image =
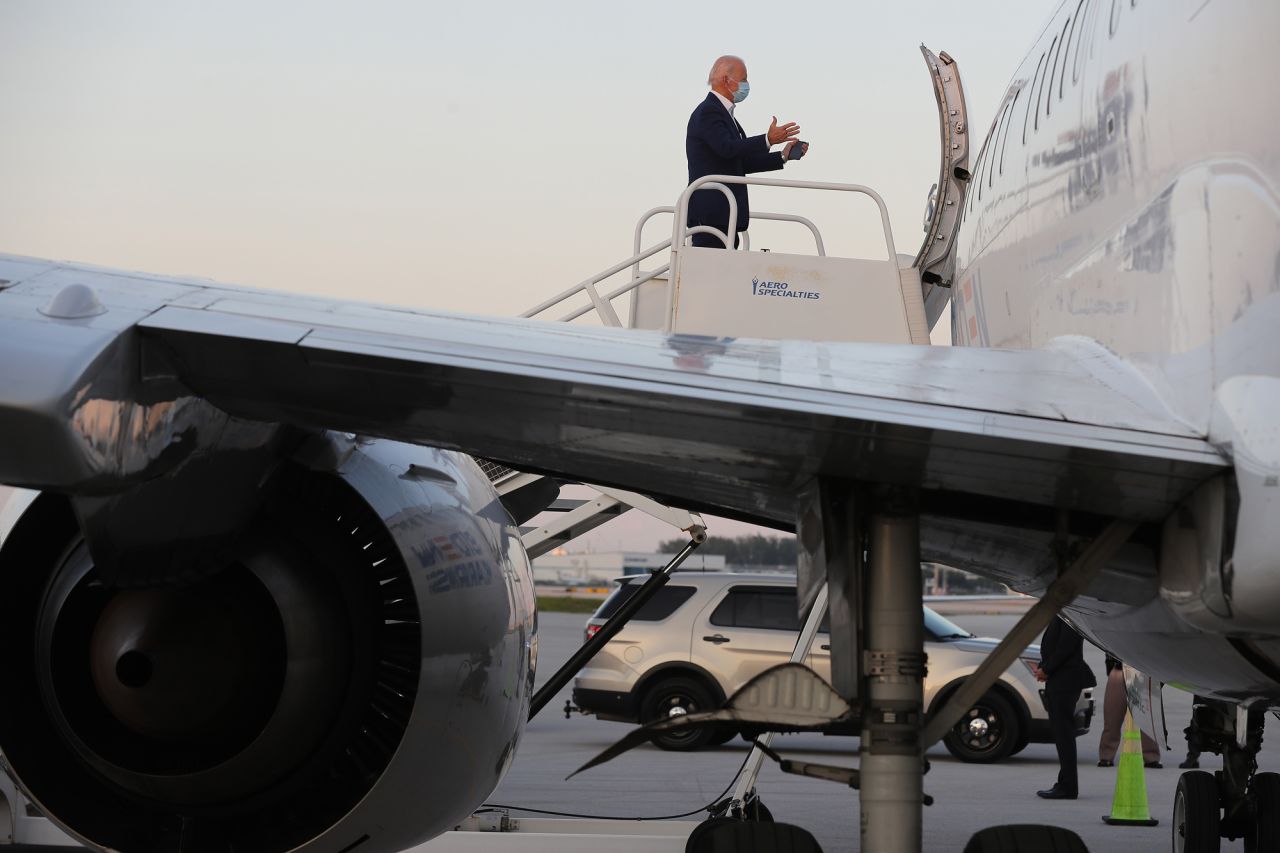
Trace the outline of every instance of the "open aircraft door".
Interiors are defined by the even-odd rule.
[[[913,265],[920,274],[928,324],[932,328],[950,298],[950,287],[955,268],[955,244],[965,197],[971,177],[969,166],[969,135],[965,101],[957,64],[946,52],[935,54],[922,45],[921,49],[932,77],[939,113],[941,160],[938,181],[931,189],[924,224],[926,236]]]

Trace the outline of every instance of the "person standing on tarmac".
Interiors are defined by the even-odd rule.
[[[1099,743],[1098,767],[1112,767],[1121,741],[1122,731],[1127,710],[1126,687],[1123,672],[1123,663],[1116,658],[1107,654],[1106,661],[1107,682],[1105,687],[1103,709],[1103,728]],[[1158,745],[1145,731],[1141,735],[1145,767],[1151,769],[1162,769]]]
[[[1185,760],[1178,765],[1180,769],[1199,769],[1199,759],[1201,752],[1201,741],[1194,725],[1194,707],[1205,703],[1201,696],[1193,695],[1192,723],[1184,730],[1187,746],[1187,755]]]
[[[1084,660],[1082,638],[1060,617],[1053,620],[1046,630],[1040,645],[1041,660],[1036,669],[1036,678],[1045,684],[1045,700],[1060,767],[1057,781],[1051,788],[1036,792],[1043,799],[1076,799],[1078,795],[1078,780],[1075,713],[1075,708],[1083,689],[1096,686],[1096,678]]]

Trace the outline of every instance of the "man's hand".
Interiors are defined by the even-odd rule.
[[[800,129],[799,125],[793,122],[787,123],[781,126],[778,125],[776,116],[773,116],[770,126],[767,133],[767,140],[769,145],[773,145],[791,140],[798,136]]]
[[[1039,664],[1035,664],[1033,671],[1035,677],[1038,682],[1047,682],[1047,675]]]
[[[789,155],[793,146],[798,144],[803,146],[800,152],[800,156],[806,155],[809,147],[808,142],[802,142],[798,140],[790,140],[784,147],[781,152],[784,160],[790,160]]]

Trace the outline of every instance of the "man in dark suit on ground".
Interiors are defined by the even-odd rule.
[[[711,90],[704,101],[694,110],[689,120],[686,139],[689,183],[703,176],[716,174],[738,176],[783,168],[794,145],[803,146],[799,154],[807,150],[807,144],[796,140],[800,127],[794,123],[778,125],[775,115],[767,133],[749,137],[733,116],[734,106],[746,98],[749,88],[745,63],[736,56],[721,56],[714,64],[707,80]],[[688,226],[707,225],[726,233],[729,226],[728,202],[718,189],[698,190],[690,198],[687,222]],[[736,231],[746,231],[750,217],[747,186],[740,184],[730,184],[737,203]],[[724,244],[715,234],[699,233],[692,236],[694,246],[723,248]],[[770,146],[784,144],[781,152],[770,152]],[[736,233],[732,237],[735,248],[738,242]]]
[[[1046,630],[1040,645],[1041,660],[1035,676],[1045,683],[1045,700],[1060,766],[1058,780],[1051,788],[1037,792],[1038,796],[1047,799],[1076,799],[1078,795],[1078,784],[1075,707],[1084,688],[1096,686],[1096,677],[1083,659],[1082,638],[1059,617],[1053,620]]]

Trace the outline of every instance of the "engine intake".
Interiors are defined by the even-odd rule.
[[[68,499],[44,493],[30,506],[0,550],[0,640],[6,649],[6,695],[0,703],[0,746],[25,788],[46,813],[92,846],[129,851],[211,850],[398,849],[451,826],[493,789],[508,764],[527,712],[533,649],[532,595],[520,596],[519,582],[530,588],[527,559],[509,544],[515,531],[484,477],[466,457],[376,442],[347,447],[338,470],[318,471],[290,462],[279,469],[263,507],[237,542],[235,561],[216,575],[137,587],[111,587],[98,573]],[[442,476],[423,482],[394,474],[407,453],[432,454]],[[403,807],[407,779],[438,795],[424,806]],[[487,581],[442,588],[448,573]],[[469,556],[465,572],[445,563]],[[459,609],[473,627],[460,630]],[[454,542],[474,544],[465,555]]]

